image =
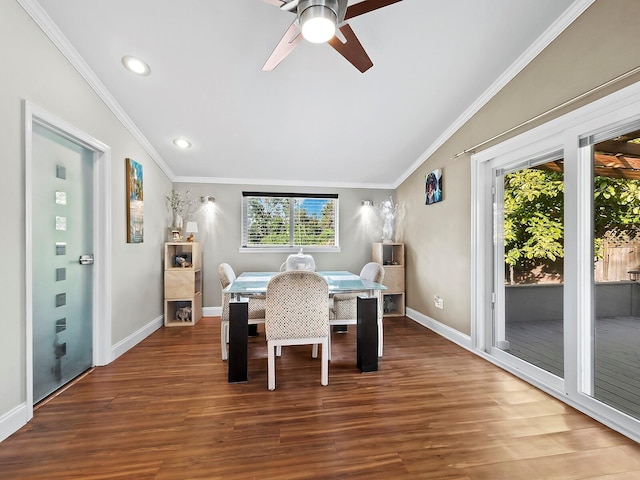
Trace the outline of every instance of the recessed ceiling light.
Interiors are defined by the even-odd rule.
[[[123,57],[122,58],[122,64],[130,71],[139,75],[145,76],[150,74],[150,68],[148,64],[142,60],[132,56],[128,55]]]
[[[183,149],[187,149],[191,147],[192,146],[191,142],[188,139],[181,137],[173,140],[174,145],[175,145],[179,148]]]

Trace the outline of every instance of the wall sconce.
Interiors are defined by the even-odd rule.
[[[363,207],[373,207],[373,202],[370,200],[362,200],[361,204],[362,204]]]
[[[200,199],[202,204],[213,203],[214,203],[215,199],[215,197],[213,196],[201,196]]]

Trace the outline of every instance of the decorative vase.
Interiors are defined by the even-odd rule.
[[[382,239],[383,243],[392,243],[393,241],[393,223],[392,225],[393,219],[388,217],[385,219],[382,231]]]
[[[173,216],[173,221],[172,228],[182,230],[183,226],[183,220],[182,215],[174,211]]]
[[[168,240],[172,242],[177,242],[182,241],[183,236],[182,238],[183,219],[181,215],[176,212],[173,212],[172,224],[168,229]]]

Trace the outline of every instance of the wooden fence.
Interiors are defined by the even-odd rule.
[[[640,241],[636,240],[631,242],[616,242],[608,240],[604,240],[603,248],[604,252],[603,258],[596,261],[595,268],[595,282],[605,282],[636,279],[640,281],[640,275],[633,277],[627,272],[636,270],[640,272]]]

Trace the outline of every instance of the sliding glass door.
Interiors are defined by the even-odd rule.
[[[622,90],[472,155],[472,251],[473,255],[472,348],[508,371],[635,440],[640,441],[640,84]]]
[[[619,132],[596,135],[583,141],[583,148],[589,149],[592,166],[593,207],[592,212],[592,240],[594,265],[591,283],[593,306],[589,329],[592,338],[586,339],[593,347],[591,353],[593,360],[590,378],[585,382],[584,392],[598,400],[640,420],[640,168],[640,130],[623,128]]]
[[[564,183],[563,160],[559,154],[536,159],[529,159],[501,168],[494,168],[493,202],[494,206],[493,228],[494,236],[494,303],[491,345],[495,348],[535,368],[559,377],[564,376],[563,309],[564,263]]]

